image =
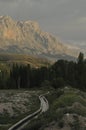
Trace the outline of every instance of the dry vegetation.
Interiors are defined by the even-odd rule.
[[[28,114],[29,114],[35,111],[39,108],[40,104],[37,94],[40,95],[38,94],[42,92],[38,91],[35,91],[21,90],[0,90],[0,130],[4,130],[5,129],[7,130],[8,127],[24,117]]]
[[[15,54],[0,54],[0,61],[1,63],[5,63],[10,64],[10,65],[14,63],[26,65],[29,64],[33,67],[39,67],[44,66],[48,66],[52,63],[46,59],[36,57],[36,56],[27,55]]]
[[[50,106],[48,111],[39,117],[37,121],[37,119],[32,121],[24,130],[86,130],[86,93],[81,91],[80,90],[69,87],[66,87],[62,89],[54,90],[50,91],[50,93],[46,98],[48,99],[49,103]]]
[[[63,94],[53,102],[53,106],[52,104],[51,109],[53,109],[53,115],[54,113],[53,117],[54,115],[52,122],[45,128],[42,130],[86,130],[86,93],[82,92],[79,90],[71,88],[66,87],[62,90],[63,92]]]

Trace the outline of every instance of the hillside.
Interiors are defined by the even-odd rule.
[[[42,31],[40,27],[37,22],[28,20],[29,21],[16,21],[11,18],[12,17],[6,16],[1,16],[0,19],[0,53],[10,53],[25,54],[29,54],[36,55],[44,57],[48,57],[48,58],[52,57],[52,60],[55,55],[55,58],[53,59],[58,59],[58,55],[63,58],[65,57],[72,56],[68,58],[71,59],[72,57],[77,55],[79,51],[78,49],[70,47],[70,48],[66,45],[61,42],[61,41],[57,39],[52,35],[46,32]]]
[[[48,60],[43,58],[39,58],[35,56],[27,55],[13,54],[0,54],[0,61],[1,65],[0,66],[3,66],[3,64],[12,65],[14,63],[21,64],[25,65],[30,64],[31,66],[36,68],[37,66],[37,68],[40,67],[45,66],[49,66],[52,62]]]
[[[81,91],[80,90],[69,87],[64,87],[66,88],[55,90],[51,90],[49,95],[47,95],[47,98],[49,102],[50,106],[50,107],[49,111],[45,113],[37,119],[32,121],[24,130],[33,130],[31,129],[38,130],[69,130],[86,130],[86,93]]]

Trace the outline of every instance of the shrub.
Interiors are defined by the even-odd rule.
[[[63,78],[62,77],[60,78],[53,79],[52,84],[53,87],[56,88],[60,88],[65,86],[65,82]]]
[[[64,126],[64,122],[61,120],[60,122],[59,120],[58,126],[61,128],[65,127]]]

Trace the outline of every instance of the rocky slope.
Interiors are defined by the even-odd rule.
[[[50,34],[46,32],[43,32],[40,28],[37,22],[31,21],[16,21],[11,18],[12,17],[6,16],[0,16],[0,52],[3,53],[18,53],[29,54],[33,54],[48,57],[50,57],[51,55],[52,59],[55,55],[57,58],[58,54],[63,57],[65,57],[65,55],[69,56],[76,56],[78,52],[78,49],[74,49],[73,47],[73,50],[67,46],[62,44],[62,43],[53,36]],[[72,57],[68,57],[70,58]]]

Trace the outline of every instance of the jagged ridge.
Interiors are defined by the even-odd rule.
[[[52,35],[46,32],[43,32],[40,28],[37,22],[31,21],[16,21],[11,18],[12,17],[6,16],[1,16],[0,19],[0,50],[1,54],[3,52],[8,53],[6,52],[13,53],[21,53],[28,54],[45,55],[51,55],[55,56],[59,54],[62,54],[74,56],[77,54],[76,51],[76,50],[72,52],[72,50],[68,48],[68,47],[64,45]]]

